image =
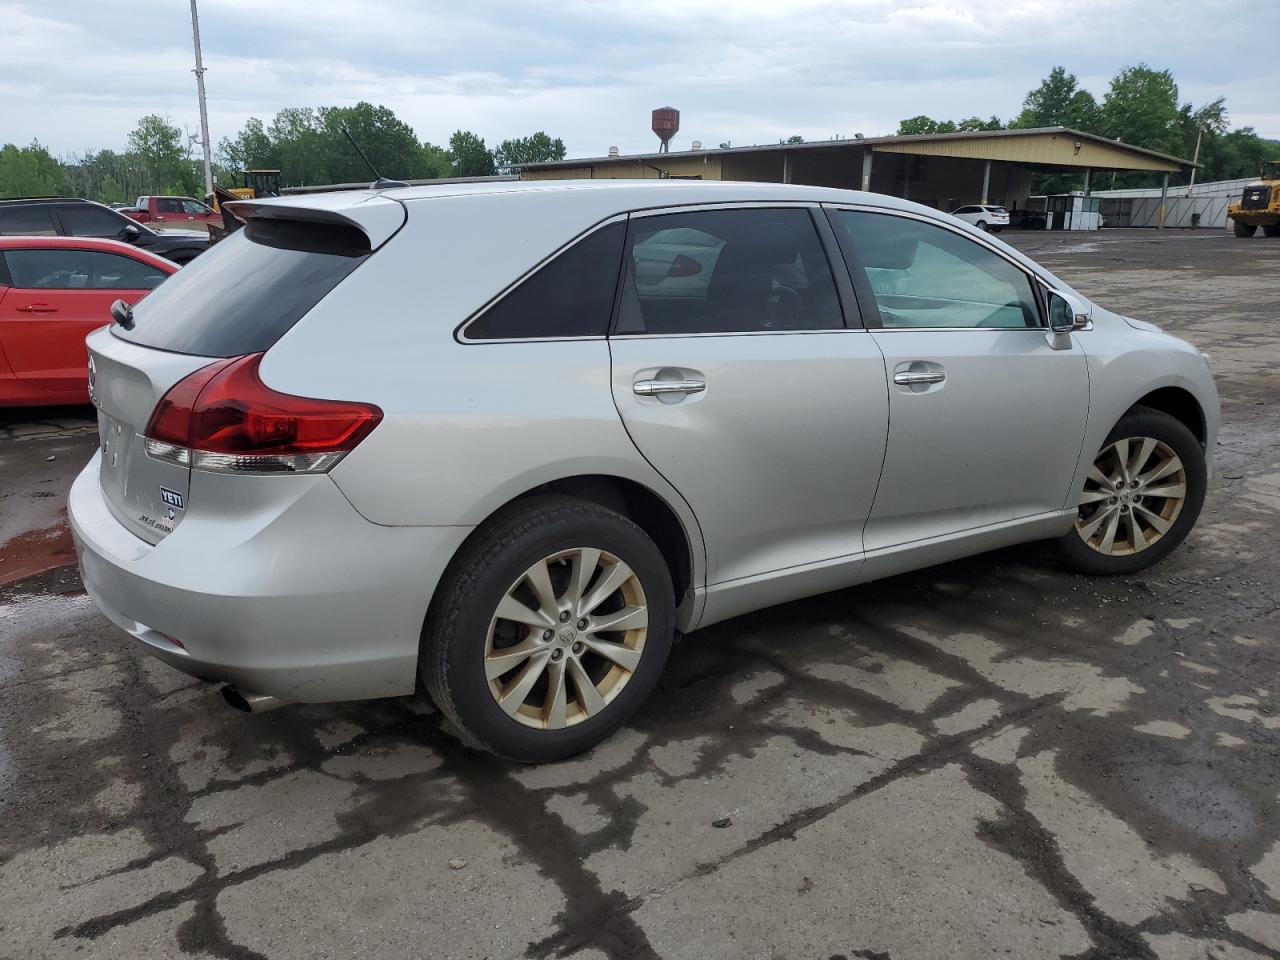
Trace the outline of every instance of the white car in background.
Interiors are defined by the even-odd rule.
[[[954,210],[951,215],[972,225],[983,231],[999,232],[1010,223],[1008,211],[1003,206],[987,205],[968,205]]]

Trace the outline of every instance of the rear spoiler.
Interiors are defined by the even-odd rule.
[[[376,250],[400,229],[407,219],[407,209],[400,202],[379,194],[365,194],[354,196],[350,193],[330,193],[284,198],[265,198],[261,200],[241,200],[235,198],[220,205],[242,225],[249,220],[273,220],[327,224],[357,229],[367,237],[371,249]]]

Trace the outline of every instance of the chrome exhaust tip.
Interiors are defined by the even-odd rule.
[[[269,695],[249,693],[229,684],[221,688],[221,695],[231,707],[242,712],[251,713],[262,713],[285,705],[292,702],[284,699]]]

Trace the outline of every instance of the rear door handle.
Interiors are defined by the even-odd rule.
[[[42,303],[19,306],[16,309],[23,312],[34,313],[49,313],[58,312],[58,309]]]
[[[945,372],[938,370],[936,371],[899,371],[894,374],[894,383],[900,385],[931,384],[943,382],[946,378]]]
[[[642,380],[633,382],[633,391],[637,396],[651,397],[665,395],[685,395],[702,392],[707,388],[704,381],[689,379],[680,380]]]

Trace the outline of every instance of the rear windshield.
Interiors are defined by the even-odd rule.
[[[293,325],[371,254],[368,238],[354,226],[250,218],[247,226],[222,240],[164,281],[134,308],[134,328],[127,330],[115,324],[111,329],[121,339],[165,351],[213,357],[228,357],[265,351],[275,344]]]

